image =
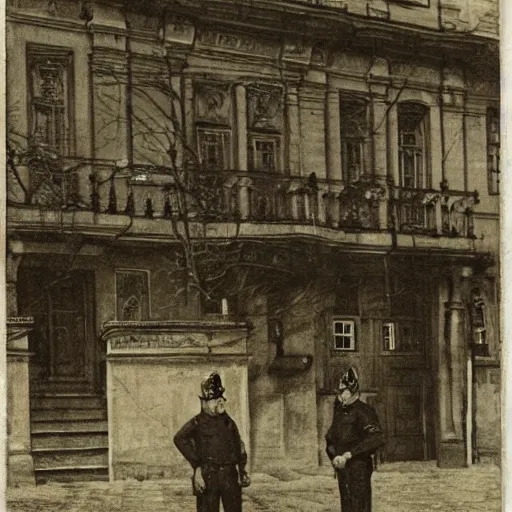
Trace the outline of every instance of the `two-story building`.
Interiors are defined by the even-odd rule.
[[[7,4],[8,206],[7,291],[8,295],[9,471],[11,482],[79,478],[167,478],[179,475],[187,465],[171,442],[178,427],[199,410],[197,395],[202,376],[217,368],[226,383],[229,410],[247,442],[252,469],[325,463],[323,438],[329,425],[337,375],[350,364],[361,373],[363,398],[376,407],[388,438],[383,460],[437,460],[440,466],[464,466],[500,452],[499,217],[499,97],[498,14],[496,1],[432,0],[265,0],[154,2],[8,0]]]

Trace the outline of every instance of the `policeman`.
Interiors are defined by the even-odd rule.
[[[247,453],[235,422],[225,411],[224,387],[218,373],[214,372],[201,383],[201,412],[185,424],[177,433],[174,438],[175,445],[194,469],[193,484],[194,493],[197,497],[197,512],[218,512],[221,499],[225,512],[242,512],[242,487],[250,486],[250,480],[245,468],[247,461]]]
[[[359,399],[359,380],[355,368],[350,368],[340,377],[334,408],[332,424],[326,435],[326,450],[334,468],[337,477],[340,494],[342,512],[371,512],[371,478],[373,470],[372,454],[384,444],[384,436],[374,409]]]

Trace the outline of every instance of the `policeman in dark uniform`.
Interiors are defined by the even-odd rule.
[[[194,469],[193,486],[197,499],[197,512],[218,512],[221,499],[225,512],[242,512],[242,495],[241,488],[250,485],[250,479],[245,469],[247,462],[247,453],[235,422],[225,411],[224,389],[219,374],[214,372],[202,382],[200,399],[202,407],[201,413],[194,417],[182,427],[174,437],[175,445]]]
[[[326,435],[326,450],[337,475],[340,494],[342,512],[371,512],[371,478],[373,470],[372,454],[384,444],[384,436],[374,409],[359,399],[359,381],[356,369],[350,368],[341,376],[334,405],[333,422]]]

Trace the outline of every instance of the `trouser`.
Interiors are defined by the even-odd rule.
[[[362,458],[353,458],[348,461],[345,468],[337,471],[338,484],[340,493],[341,507],[342,512],[371,512],[371,503],[372,499],[371,484],[371,478],[373,470],[373,462],[370,456]]]
[[[197,496],[197,512],[219,512],[220,504],[221,499],[224,512],[242,512],[242,493],[239,481],[237,467],[234,465],[227,466],[206,466],[202,468],[202,473],[205,483],[205,490],[201,494]]]

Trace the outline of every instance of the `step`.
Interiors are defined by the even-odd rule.
[[[106,397],[95,395],[52,395],[50,396],[35,396],[31,397],[31,410],[56,409],[97,409],[106,408]]]
[[[35,478],[37,484],[43,484],[49,482],[61,482],[84,481],[108,481],[109,479],[107,465],[81,465],[83,466],[69,467],[56,467],[49,469],[35,469]]]
[[[108,448],[101,446],[84,448],[42,449],[33,449],[32,453],[35,469],[49,469],[58,468],[88,466],[92,465],[97,466],[108,466]]]
[[[72,432],[81,433],[108,432],[108,422],[105,420],[84,420],[80,421],[41,421],[31,424],[31,434],[34,435],[54,433],[56,434],[63,433],[63,434]]]
[[[52,432],[44,432],[32,433],[31,440],[33,450],[44,449],[82,448],[100,447],[108,448],[108,434],[103,431],[98,432],[62,432],[58,433]]]
[[[51,409],[31,410],[31,422],[64,421],[89,420],[103,420],[107,418],[107,411],[105,408],[83,409]]]

